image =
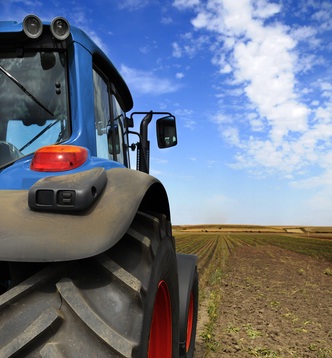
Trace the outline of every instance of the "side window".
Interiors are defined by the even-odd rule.
[[[128,165],[128,157],[127,159],[123,140],[124,136],[123,126],[125,115],[114,94],[112,94],[115,90],[107,78],[103,76],[101,72],[96,69],[93,70],[94,94],[94,101],[95,123],[96,134],[97,154],[98,157],[117,161],[124,165]]]
[[[124,135],[123,126],[125,115],[114,95],[112,95],[112,109],[114,121],[114,147],[115,152],[117,153],[118,161],[125,165],[124,150],[124,145],[123,141]]]
[[[97,152],[97,156],[101,158],[113,159],[113,156],[109,154],[108,141],[108,133],[110,125],[110,104],[108,86],[106,82],[102,76],[94,69],[93,72],[94,94],[94,103],[95,125],[96,138]]]

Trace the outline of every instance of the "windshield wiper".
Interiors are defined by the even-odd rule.
[[[27,148],[29,146],[34,142],[42,135],[51,128],[57,123],[61,120],[59,119],[58,119],[51,123],[41,131],[28,142],[22,147],[19,150],[20,152]]]
[[[0,65],[0,71],[2,72],[12,81],[27,95],[36,103],[42,108],[46,111],[53,117],[54,117],[54,114],[45,106],[35,97],[13,76],[4,68]]]

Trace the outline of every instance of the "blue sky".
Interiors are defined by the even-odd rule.
[[[111,59],[127,82],[132,92],[136,111],[171,111],[177,118],[179,146],[165,150],[158,150],[151,129],[151,173],[163,182],[169,194],[173,224],[223,223],[236,224],[298,225],[331,225],[332,211],[332,21],[332,5],[330,0],[204,0],[126,0],[118,1],[0,0],[1,20],[15,20],[19,22],[30,12],[49,22],[56,16],[65,16],[73,26],[81,27],[97,42]]]

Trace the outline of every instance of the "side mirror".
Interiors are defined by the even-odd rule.
[[[173,146],[177,145],[177,141],[176,124],[175,117],[170,115],[170,116],[163,117],[157,120],[156,124],[157,136],[158,147],[162,149],[165,148],[173,147]]]

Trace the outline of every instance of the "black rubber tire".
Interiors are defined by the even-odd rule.
[[[163,218],[159,219],[144,213],[138,213],[127,233],[114,247],[104,254],[88,259],[65,263],[50,263],[40,271],[17,285],[0,296],[0,357],[41,357],[45,358],[66,357],[99,357],[133,357],[148,358],[149,337],[155,297],[160,281],[166,284],[172,309],[172,357],[178,357],[178,321],[179,317],[177,268],[174,244],[170,234],[169,223]]]
[[[191,289],[192,301],[193,299],[192,305],[193,303],[192,312],[192,322],[191,324],[192,328],[190,337],[190,341],[186,350],[186,351],[182,353],[182,355],[180,351],[180,357],[190,358],[194,357],[195,346],[196,336],[196,332],[198,317],[198,277],[197,270],[195,270],[195,275],[193,283]]]

